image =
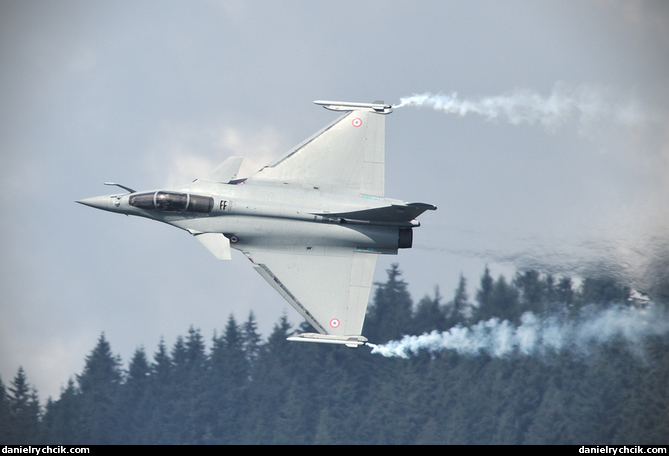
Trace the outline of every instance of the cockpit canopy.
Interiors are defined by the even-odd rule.
[[[185,193],[158,191],[157,192],[134,194],[129,197],[129,204],[134,207],[147,210],[156,210],[166,212],[210,213],[214,206],[214,200],[212,197]]]

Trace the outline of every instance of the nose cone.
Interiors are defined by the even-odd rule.
[[[75,201],[78,203],[95,208],[105,210],[113,210],[112,198],[109,196],[100,196],[96,197],[92,197]]]

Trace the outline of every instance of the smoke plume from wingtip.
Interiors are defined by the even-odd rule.
[[[528,312],[522,315],[520,325],[515,325],[508,321],[494,318],[466,327],[458,325],[445,332],[435,331],[416,336],[406,336],[401,339],[380,345],[370,344],[373,354],[380,354],[386,357],[408,358],[423,351],[433,354],[448,350],[452,350],[463,356],[476,356],[483,354],[498,358],[507,357],[516,354],[527,356],[541,356],[551,353],[569,352],[574,354],[585,355],[589,354],[593,348],[614,340],[623,340],[630,351],[636,354],[642,354],[642,342],[648,337],[669,334],[669,316],[663,307],[654,304],[643,308],[627,305],[613,306],[602,309],[591,306],[584,307],[576,317],[570,317],[565,313],[549,314],[541,316]]]
[[[610,90],[599,87],[585,85],[573,88],[561,83],[556,83],[550,95],[546,96],[530,89],[518,89],[501,95],[467,99],[459,98],[458,93],[444,94],[423,93],[401,98],[399,104],[392,106],[397,109],[408,106],[419,107],[428,107],[440,112],[462,116],[473,114],[481,115],[489,120],[502,119],[512,124],[540,124],[546,127],[553,128],[569,118],[577,117],[581,123],[585,123],[604,119],[630,125],[644,122],[644,116],[633,102],[619,102]]]

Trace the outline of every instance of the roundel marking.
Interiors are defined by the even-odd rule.
[[[234,244],[238,243],[239,240],[237,236],[235,235],[233,235],[229,237],[230,241],[230,242]]]
[[[359,118],[355,118],[354,120],[353,118],[352,125],[356,128],[361,126],[362,124],[362,120]]]
[[[336,318],[332,318],[334,319],[330,320],[330,326],[333,328],[338,328],[340,325],[340,321]]]

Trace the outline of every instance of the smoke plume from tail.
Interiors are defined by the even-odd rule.
[[[550,95],[545,96],[531,90],[519,89],[502,95],[472,99],[460,99],[455,91],[449,95],[425,93],[401,98],[399,103],[394,108],[409,106],[420,107],[429,107],[441,112],[463,116],[470,114],[477,114],[490,119],[504,119],[513,124],[541,124],[552,129],[569,118],[576,116],[582,124],[594,121],[606,120],[631,125],[642,121],[641,111],[631,102],[622,102],[610,91],[600,87],[580,86],[573,89],[562,83],[556,83]]]
[[[517,354],[531,356],[553,353],[568,352],[581,355],[587,355],[596,347],[614,340],[623,340],[632,353],[643,354],[641,345],[647,337],[669,334],[669,315],[664,307],[655,304],[642,308],[624,305],[603,308],[592,306],[585,306],[576,317],[570,316],[565,312],[541,316],[528,312],[522,316],[520,324],[516,326],[508,321],[495,318],[480,322],[470,327],[457,326],[443,332],[436,331],[417,336],[406,336],[399,340],[380,345],[370,344],[373,353],[389,357],[408,358],[423,351],[433,354],[447,350],[453,350],[459,354],[469,356],[484,354],[500,358]]]

